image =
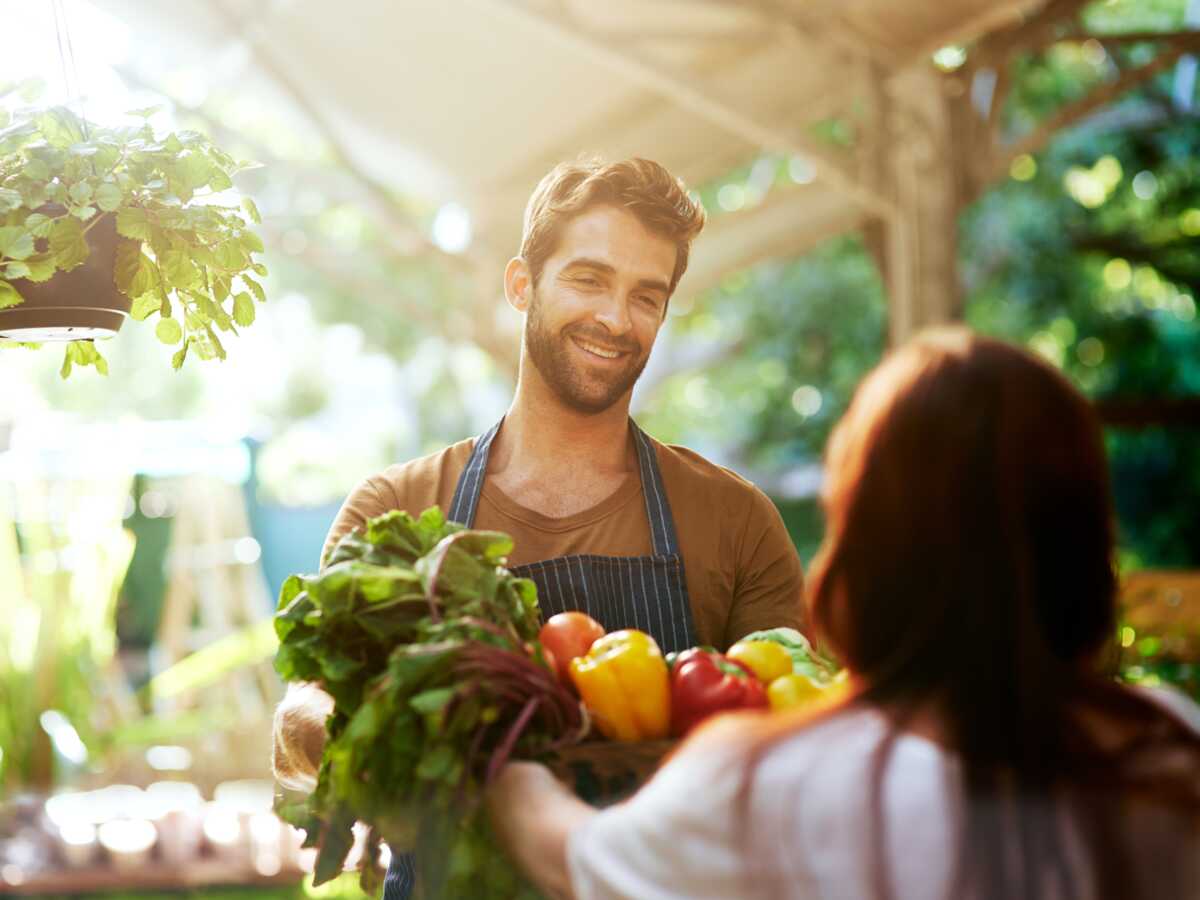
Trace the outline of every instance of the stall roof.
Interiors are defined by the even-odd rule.
[[[130,26],[138,47],[175,63],[201,65],[214,83],[237,86],[264,104],[287,104],[322,122],[352,160],[379,181],[441,202],[455,200],[470,211],[475,234],[468,257],[487,268],[503,263],[519,245],[520,213],[534,184],[553,163],[587,152],[611,158],[640,155],[656,159],[695,186],[769,153],[803,158],[816,177],[806,183],[778,187],[739,212],[716,217],[696,246],[684,289],[699,290],[730,272],[767,257],[798,253],[825,237],[855,228],[868,216],[888,212],[884,197],[814,134],[814,127],[832,117],[869,115],[872,91],[888,90],[889,80],[949,43],[964,43],[1042,8],[1042,0],[635,0],[586,3],[581,0],[342,0],[338,5],[318,0],[93,0]]]

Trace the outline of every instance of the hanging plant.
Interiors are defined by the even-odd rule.
[[[239,206],[222,205],[219,195],[233,187],[232,175],[245,168],[196,131],[180,131],[159,139],[147,121],[154,109],[137,111],[143,124],[111,128],[86,122],[64,107],[0,111],[0,337],[29,345],[45,340],[68,340],[61,375],[67,378],[74,365],[93,365],[104,374],[108,366],[91,339],[114,334],[125,318],[155,321],[155,333],[162,342],[177,347],[171,363],[178,370],[191,352],[203,359],[226,358],[219,332],[235,333],[255,320],[255,303],[266,299],[259,279],[268,272],[253,256],[263,252],[263,243],[250,225],[262,222],[253,201],[246,197]]]

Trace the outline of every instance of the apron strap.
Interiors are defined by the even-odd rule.
[[[647,435],[630,419],[630,425],[634,434],[641,475],[644,499],[648,521],[650,525],[654,555],[659,556],[674,556],[679,554],[678,542],[673,518],[653,445]]]
[[[449,512],[447,516],[448,520],[464,525],[469,528],[473,526],[488,460],[490,445],[503,423],[503,418],[477,440],[467,464],[459,478]]]
[[[679,555],[678,542],[674,522],[653,445],[647,435],[630,419],[639,466],[646,512],[652,539],[653,554],[657,556]],[[503,422],[502,418],[477,440],[467,464],[459,478],[447,518],[469,527],[473,526],[488,462],[490,446]]]

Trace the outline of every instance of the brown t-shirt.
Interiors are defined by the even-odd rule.
[[[802,579],[800,560],[773,501],[746,480],[685,448],[652,441],[675,522],[698,641],[722,649],[754,630],[785,626],[800,628]],[[624,484],[606,499],[579,514],[555,519],[523,507],[485,479],[473,527],[506,532],[515,540],[509,563],[513,566],[580,553],[614,556],[644,556],[652,553],[650,530],[641,489],[640,476],[635,470]],[[474,437],[408,463],[394,465],[360,483],[344,503],[327,537],[322,560],[341,536],[373,517],[398,508],[415,515],[435,504],[448,511],[460,475],[474,447]]]

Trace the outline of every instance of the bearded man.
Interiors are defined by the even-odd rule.
[[[416,514],[437,503],[454,522],[508,533],[515,541],[509,567],[536,582],[542,615],[582,609],[610,630],[635,627],[652,635],[664,653],[702,644],[725,648],[753,630],[800,625],[802,576],[799,558],[773,502],[749,482],[686,448],[658,443],[629,418],[631,396],[667,314],[669,300],[686,268],[691,243],[705,223],[704,209],[689,197],[682,183],[657,163],[637,158],[609,164],[595,162],[560,164],[541,180],[526,207],[521,253],[507,264],[504,279],[506,301],[525,316],[517,388],[505,417],[482,435],[386,470],[362,482],[345,502],[327,538],[323,559],[343,534],[394,508]],[[275,715],[275,769],[281,781],[296,788],[314,785],[331,701],[314,685],[292,688]],[[407,897],[412,885],[411,859],[397,856],[385,880],[385,900]]]

